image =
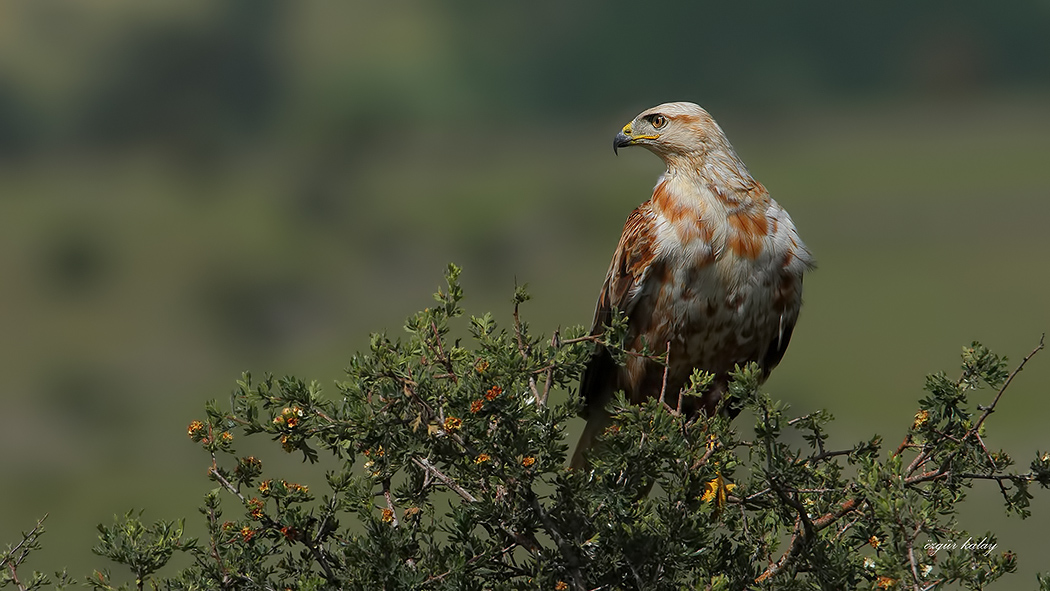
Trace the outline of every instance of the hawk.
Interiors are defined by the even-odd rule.
[[[630,352],[667,353],[667,367],[645,356],[628,354],[625,365],[618,365],[606,349],[599,345],[583,374],[580,387],[587,423],[571,465],[585,467],[583,454],[610,421],[605,406],[615,392],[622,389],[628,401],[636,403],[662,395],[671,408],[679,407],[679,394],[697,368],[711,373],[715,377],[701,398],[689,397],[681,401],[683,412],[694,416],[702,411],[711,416],[727,388],[729,374],[737,364],[758,363],[763,381],[782,359],[801,308],[803,273],[814,267],[813,258],[801,240],[787,211],[771,198],[764,186],[753,178],[714,119],[696,103],[666,103],[644,111],[622,128],[613,141],[614,151],[627,146],[643,146],[661,158],[666,166],[649,199],[628,216],[597,302],[591,335],[600,335],[617,309],[627,316],[626,343]]]

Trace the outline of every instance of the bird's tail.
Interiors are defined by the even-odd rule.
[[[592,446],[595,440],[605,429],[611,423],[609,414],[603,409],[594,409],[590,414],[582,434],[577,445],[571,461],[570,466],[573,470],[585,470],[588,466],[584,455]]]

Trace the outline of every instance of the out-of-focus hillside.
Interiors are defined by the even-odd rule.
[[[29,567],[83,572],[99,564],[90,553],[96,524],[132,507],[147,507],[146,519],[194,517],[207,483],[204,457],[183,435],[208,399],[225,397],[242,370],[293,374],[330,384],[372,330],[398,334],[404,316],[426,305],[450,260],[463,266],[468,310],[508,319],[514,283],[528,283],[535,298],[524,311],[537,330],[587,323],[624,218],[648,193],[661,167],[642,150],[611,154],[611,136],[639,110],[669,100],[692,100],[710,108],[758,179],[788,208],[821,265],[806,281],[806,305],[788,356],[766,388],[801,410],[828,408],[843,446],[877,432],[896,443],[916,408],[925,372],[956,369],[958,348],[975,338],[1018,360],[1050,326],[1050,232],[1050,6],[967,3],[863,7],[822,1],[800,8],[774,2],[702,6],[619,2],[531,3],[526,6],[423,2],[288,4],[267,2],[83,3],[38,0],[0,5],[0,401],[5,421],[0,433],[0,541],[7,543],[49,511],[49,536]],[[1050,373],[1050,356],[1032,361],[989,424],[990,442],[1024,462],[1037,449],[1050,449],[1043,424]],[[1002,587],[1028,588],[1046,557],[1050,504],[1039,497],[1027,522],[1006,521],[991,488],[972,499],[971,530],[991,530],[1020,554],[1021,575]],[[267,452],[263,462],[298,464]]]

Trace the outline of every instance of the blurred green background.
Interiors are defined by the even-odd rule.
[[[643,150],[611,154],[611,136],[640,110],[672,99],[699,102],[714,114],[755,176],[788,208],[821,265],[806,281],[806,304],[789,354],[766,388],[801,412],[823,407],[834,413],[833,438],[842,448],[878,432],[895,446],[910,423],[926,372],[957,373],[959,348],[976,338],[1017,362],[1050,326],[1050,231],[1050,2],[813,3],[453,2],[65,2],[0,3],[0,543],[13,542],[45,512],[50,512],[45,548],[28,565],[46,571],[68,565],[77,576],[102,563],[90,553],[96,524],[133,507],[147,509],[146,520],[186,516],[197,536],[207,459],[184,435],[208,399],[225,399],[242,370],[290,374],[331,384],[373,330],[398,334],[404,317],[427,305],[448,261],[463,265],[467,311],[508,320],[514,283],[528,283],[535,298],[524,311],[537,331],[590,322],[593,304],[627,213],[649,195],[661,163]],[[1050,563],[1050,502],[1039,494],[1030,520],[1005,519],[994,486],[980,486],[967,502],[963,525],[976,532],[992,531],[1019,553],[1021,572],[1001,588],[1034,588],[1032,573]],[[1006,449],[1025,466],[1037,449],[1050,449],[1047,421],[1050,352],[1021,374],[989,425],[989,445]],[[266,466],[303,470],[274,447],[257,447]]]

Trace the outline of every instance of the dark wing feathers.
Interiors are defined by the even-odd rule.
[[[783,358],[787,349],[793,330],[795,323],[794,319],[789,321],[785,318],[779,338],[773,340],[761,360],[760,365],[763,375],[767,377]]]
[[[655,249],[655,238],[652,225],[652,214],[647,203],[634,210],[627,219],[619,242],[615,251],[601,292],[597,304],[591,334],[600,334],[604,325],[611,321],[613,307],[629,314],[635,296],[654,259]]]
[[[803,277],[785,276],[778,299],[782,310],[778,338],[774,339],[760,361],[761,366],[764,376],[768,377],[771,372],[780,362],[785,354],[793,332],[794,327],[797,321],[799,309],[798,296],[801,292],[803,281]],[[788,303],[794,301],[793,305]]]
[[[604,330],[604,326],[611,322],[614,308],[623,312],[632,318],[631,330],[636,333],[648,324],[648,318],[637,317],[646,315],[645,306],[638,305],[646,298],[648,290],[644,289],[645,280],[653,266],[656,245],[651,211],[647,202],[633,211],[625,223],[622,235],[613,256],[607,275],[597,302],[591,334],[600,335]],[[618,387],[616,380],[619,373],[614,360],[604,347],[598,346],[581,379],[580,394],[587,405],[586,414],[594,407],[602,408],[607,399]]]

